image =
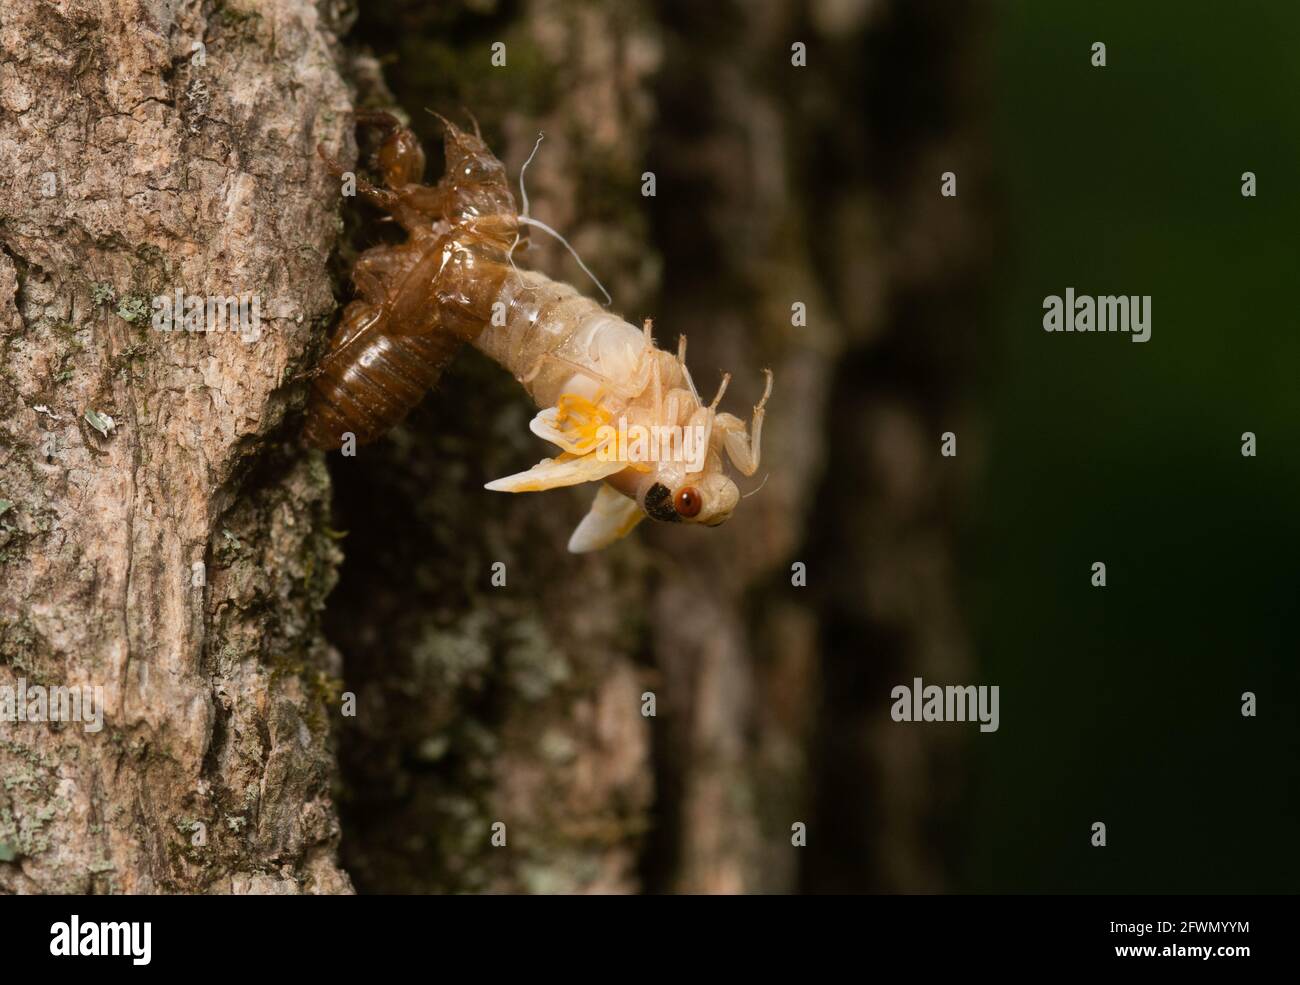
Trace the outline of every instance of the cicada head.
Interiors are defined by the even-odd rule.
[[[706,526],[718,526],[730,517],[740,499],[739,491],[733,480],[720,470],[706,470],[685,475],[675,470],[661,470],[643,479],[637,492],[637,503],[648,517],[659,521],[696,523]]]

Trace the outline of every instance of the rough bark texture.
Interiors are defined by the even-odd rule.
[[[767,891],[938,888],[946,883],[922,839],[940,804],[946,751],[929,733],[885,730],[887,684],[966,660],[952,593],[950,513],[943,508],[959,479],[937,459],[938,434],[954,426],[955,375],[944,333],[963,286],[977,274],[962,226],[971,220],[976,187],[962,128],[963,22],[946,4],[369,3],[341,49],[334,7],[297,2],[152,9],[78,4],[7,14],[0,28],[0,680],[102,683],[109,690],[107,724],[96,736],[74,727],[0,725],[0,891]],[[476,113],[491,144],[516,174],[540,128],[547,134],[529,174],[532,214],[563,230],[633,321],[652,315],[661,340],[691,336],[689,361],[702,390],[725,368],[735,373],[728,406],[743,413],[770,365],[778,382],[764,434],[764,488],[719,530],[650,529],[597,556],[572,557],[563,545],[585,509],[590,490],[504,497],[482,483],[533,463],[545,450],[526,430],[531,413],[521,388],[478,354],[466,351],[431,396],[386,442],[325,462],[294,442],[303,388],[290,378],[311,364],[334,310],[329,265],[339,195],[312,149],[319,141],[346,160],[351,104],[405,109],[434,149],[437,125],[420,109]],[[258,290],[273,311],[261,338],[163,336],[148,328],[148,298],[181,286],[196,294]],[[341,281],[351,252],[387,234],[353,199],[333,273]],[[563,250],[541,237],[522,261],[588,289]],[[933,94],[908,84],[889,52],[930,50]],[[971,166],[962,199],[939,203],[938,172]],[[78,422],[87,409],[119,424],[107,439]],[[338,747],[342,866],[330,793]],[[40,197],[39,175],[59,174],[57,197]],[[791,847],[791,824],[809,825],[809,848]],[[907,123],[891,100],[919,105],[923,120]],[[790,65],[790,44],[808,44],[808,68]],[[791,564],[808,564],[809,587],[791,586]],[[207,43],[207,66],[189,61],[192,41]],[[206,586],[191,588],[191,564],[206,562]],[[791,303],[807,305],[807,326],[791,325]],[[506,43],[507,65],[493,67],[491,44]],[[642,172],[653,171],[657,195],[642,197]],[[355,695],[355,716],[340,714],[344,694]],[[493,824],[505,824],[506,845],[493,845]],[[504,563],[506,584],[494,587],[493,564]]]
[[[102,686],[106,727],[91,735],[75,724],[0,723],[0,892],[345,891],[350,882],[334,860],[339,829],[329,790],[334,769],[324,698],[340,675],[319,631],[319,614],[340,556],[326,528],[330,487],[321,460],[292,449],[284,424],[295,375],[329,323],[335,305],[326,265],[337,231],[331,184],[315,164],[316,142],[336,148],[349,136],[347,93],[338,68],[337,20],[311,2],[199,4],[73,2],[5,5],[0,26],[0,471],[0,495],[8,504],[0,523],[0,684]],[[197,295],[259,294],[262,335],[252,344],[233,334],[164,334],[151,328],[151,298],[179,289]],[[86,425],[86,412],[110,416],[117,425],[106,436]]]

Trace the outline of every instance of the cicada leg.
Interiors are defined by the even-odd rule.
[[[761,459],[761,435],[766,403],[771,395],[773,383],[773,376],[770,370],[765,370],[766,386],[762,397],[754,409],[751,423],[747,431],[744,421],[729,413],[717,414],[713,423],[717,431],[722,437],[722,442],[728,457],[736,468],[744,475],[751,476],[758,470]]]

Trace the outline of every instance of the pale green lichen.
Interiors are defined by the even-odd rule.
[[[510,681],[518,692],[527,700],[539,701],[570,679],[572,671],[569,661],[562,650],[553,645],[545,628],[536,617],[530,615],[520,619],[510,627],[511,640],[506,653],[506,666]]]
[[[142,295],[128,295],[120,301],[116,310],[116,314],[125,321],[133,323],[147,319],[150,311],[150,300]]]
[[[27,616],[21,615],[15,619],[11,620],[0,618],[0,663],[9,663],[18,671],[30,674],[36,667],[43,640],[34,625]],[[5,748],[7,744],[0,742],[0,748]],[[21,751],[24,747],[14,745]]]
[[[100,433],[106,439],[116,427],[116,423],[112,417],[92,408],[87,410],[84,415],[85,422],[91,427]]]

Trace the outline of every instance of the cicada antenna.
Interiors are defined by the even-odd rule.
[[[521,168],[519,178],[519,185],[522,208],[517,218],[520,224],[538,228],[557,239],[568,251],[583,271],[600,290],[604,296],[606,306],[612,304],[612,296],[583,260],[576,250],[563,235],[545,223],[530,216],[530,204],[526,189],[525,180],[526,169],[532,162],[544,138],[544,132],[539,132],[537,139],[531,152]],[[513,254],[520,240],[520,236],[517,230],[509,252],[510,265],[518,277],[519,273],[513,259]]]
[[[531,163],[536,155],[544,138],[544,132],[539,131],[537,139],[531,152],[521,168],[519,175],[519,187],[522,206],[519,218],[527,218],[530,206],[525,184],[525,175],[527,168]],[[514,262],[513,255],[521,239],[518,228],[508,254],[510,265],[516,276],[519,277],[519,272]]]

